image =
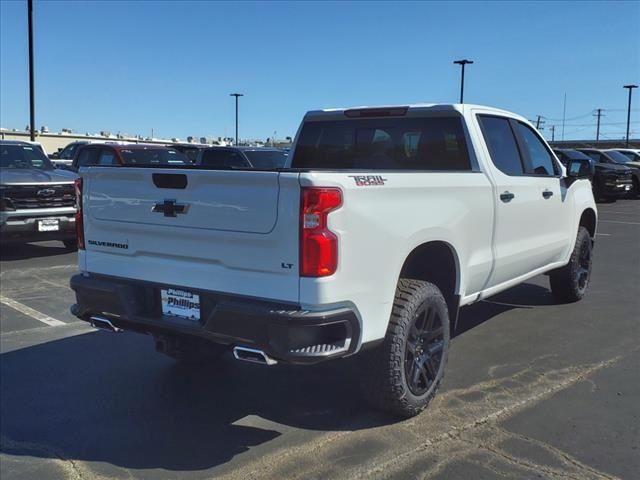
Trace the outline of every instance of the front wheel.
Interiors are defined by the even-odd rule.
[[[554,296],[561,301],[566,302],[575,302],[581,300],[586,291],[590,280],[592,261],[592,240],[586,228],[581,226],[578,231],[576,242],[568,264],[550,274],[550,282],[551,290]]]
[[[366,398],[374,407],[405,418],[417,415],[424,409],[435,395],[444,376],[444,369],[447,359],[450,336],[448,307],[444,298],[438,287],[428,282],[409,279],[400,279],[386,336],[382,344],[374,349],[363,353],[364,380],[363,385]]]

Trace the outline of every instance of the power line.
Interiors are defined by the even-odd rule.
[[[601,126],[609,126],[622,125],[626,125],[626,122],[603,122],[602,121]],[[566,126],[571,127],[573,127],[594,126],[594,124],[592,123],[585,123],[581,124],[566,124]],[[630,123],[632,124],[636,123],[640,123],[640,121],[631,121]]]
[[[593,111],[590,111],[589,113],[575,117],[569,118],[564,119],[564,121],[568,121],[577,120],[584,118],[590,117],[591,116]],[[554,121],[563,121],[563,119],[562,118],[558,119],[557,118],[543,117],[547,119],[547,120]]]

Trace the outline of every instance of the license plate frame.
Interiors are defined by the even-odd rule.
[[[164,315],[192,321],[199,322],[201,318],[200,295],[193,292],[171,287],[160,289],[161,306],[162,314]]]
[[[38,219],[37,222],[37,228],[38,232],[54,232],[60,230],[60,224],[59,219]]]

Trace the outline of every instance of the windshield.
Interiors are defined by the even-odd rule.
[[[59,158],[62,159],[66,159],[70,160],[73,159],[75,152],[80,144],[78,143],[74,143],[69,145],[60,153]]]
[[[0,146],[0,168],[33,169],[52,170],[54,167],[48,158],[44,154],[41,149],[36,146],[28,145],[8,145],[4,144]]]
[[[606,152],[606,154],[610,159],[616,163],[621,164],[625,164],[629,162],[629,160],[626,156],[621,153],[617,151],[610,151]]]
[[[149,165],[162,164],[183,165],[187,164],[186,157],[178,151],[171,149],[154,148],[150,149],[143,148],[124,149],[119,150],[126,165]]]
[[[283,168],[287,159],[285,152],[276,150],[267,150],[263,151],[259,150],[246,150],[245,153],[254,168],[259,169],[264,169]]]
[[[618,152],[626,157],[631,161],[637,162],[640,161],[640,154],[630,151],[618,151]]]

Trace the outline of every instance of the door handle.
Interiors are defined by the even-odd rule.
[[[506,191],[500,195],[501,202],[502,201],[506,203],[510,202],[515,196],[513,193]]]
[[[544,190],[542,193],[542,195],[545,199],[549,199],[552,195],[553,197],[553,191],[548,190]]]

